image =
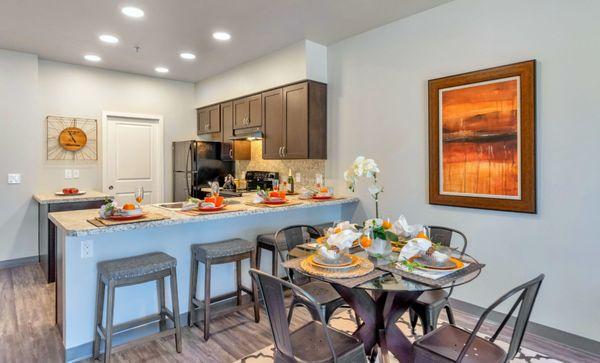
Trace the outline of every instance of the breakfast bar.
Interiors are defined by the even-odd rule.
[[[96,292],[97,262],[156,252],[163,252],[176,258],[180,317],[183,324],[187,321],[190,275],[190,249],[192,244],[201,244],[237,238],[254,241],[259,234],[273,232],[282,227],[295,224],[319,224],[340,220],[352,220],[358,208],[358,198],[341,198],[325,201],[306,201],[291,197],[289,205],[269,207],[251,205],[251,200],[242,197],[228,199],[230,211],[215,214],[189,215],[175,209],[157,205],[144,206],[144,211],[165,218],[158,220],[98,227],[91,223],[99,215],[96,209],[50,213],[49,217],[57,229],[57,324],[61,330],[66,362],[90,356],[92,349]],[[157,311],[158,307],[154,282],[116,289],[114,319],[116,323],[136,319]],[[213,266],[211,282],[214,296],[223,295],[236,290],[234,278],[235,263]],[[141,329],[157,329],[147,325],[143,328],[126,331],[116,336],[114,340],[115,344],[130,340],[144,333]],[[247,273],[249,266],[248,260],[242,264],[242,279],[245,286],[250,286],[250,277]],[[264,253],[261,257],[263,266],[270,270],[271,253]],[[202,299],[204,276],[198,276],[197,298]],[[170,291],[168,284],[165,290]]]

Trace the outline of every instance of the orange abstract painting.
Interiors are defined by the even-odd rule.
[[[440,194],[458,195],[510,199],[520,199],[520,147],[519,142],[520,118],[519,76],[448,88],[439,90],[439,99],[440,155]]]

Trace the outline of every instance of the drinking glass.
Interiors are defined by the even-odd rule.
[[[278,179],[274,179],[272,182],[273,191],[278,191],[279,189],[279,181]]]
[[[141,187],[137,187],[135,193],[135,199],[138,205],[138,207],[141,207],[141,204],[144,198],[144,188],[140,186]]]
[[[217,181],[213,181],[215,182],[210,183],[211,191],[211,196],[216,198],[217,197],[219,196],[219,188],[220,190],[219,182]]]

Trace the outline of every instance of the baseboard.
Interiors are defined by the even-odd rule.
[[[39,263],[39,258],[37,255],[35,256],[26,257],[14,259],[2,261],[0,261],[0,269],[5,269],[19,267],[34,264]]]
[[[581,350],[585,352],[600,356],[600,342],[594,340],[540,324],[530,321],[527,327],[528,332],[547,339]],[[476,316],[480,316],[485,310],[485,308],[463,301],[451,298],[452,307],[463,312]],[[488,316],[488,320],[499,323],[505,318],[506,314],[493,311]],[[509,325],[514,326],[514,318],[509,321]]]

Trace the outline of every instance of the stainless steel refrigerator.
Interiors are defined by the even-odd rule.
[[[221,143],[217,142],[187,141],[173,142],[173,201],[185,201],[190,196],[198,198],[202,198],[206,195],[200,189],[209,187],[209,182],[217,180],[222,187],[225,176],[229,174],[235,175],[235,165],[233,161],[222,160],[221,155]]]

